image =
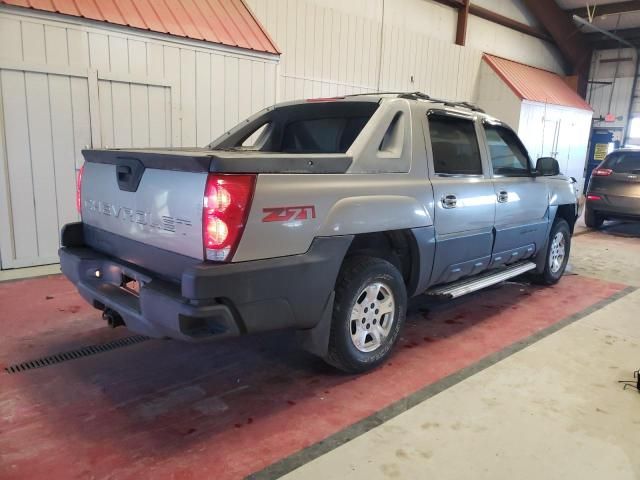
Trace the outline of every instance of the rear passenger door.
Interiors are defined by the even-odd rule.
[[[491,262],[492,268],[533,256],[543,244],[546,237],[548,222],[547,212],[549,201],[548,185],[545,180],[534,176],[530,159],[526,150],[515,133],[505,125],[483,121],[488,156],[491,162],[494,188],[496,197],[495,232],[496,237]]]
[[[475,120],[472,116],[441,110],[433,110],[428,113],[428,146],[431,151],[429,170],[434,196],[434,218],[436,241],[436,252],[431,279],[432,285],[454,281],[461,277],[478,273],[488,267],[492,249],[496,199],[488,165],[479,144]]]

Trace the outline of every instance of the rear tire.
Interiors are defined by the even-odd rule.
[[[597,229],[601,227],[603,223],[604,219],[594,211],[587,207],[585,210],[585,223],[587,227],[593,229]]]
[[[346,259],[339,274],[335,290],[335,299],[326,362],[347,373],[361,373],[375,368],[386,360],[397,340],[406,315],[407,301],[406,289],[402,275],[392,264],[382,259],[364,256],[357,256]]]
[[[538,283],[545,285],[552,285],[558,282],[564,273],[569,258],[571,245],[571,233],[568,223],[563,218],[557,218],[553,224],[550,233],[545,253],[545,264],[543,272],[534,276],[534,280]]]

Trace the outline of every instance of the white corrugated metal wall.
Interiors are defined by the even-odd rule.
[[[488,113],[500,119],[505,122],[515,130],[518,131],[520,119],[520,113],[522,101],[511,89],[506,86],[504,81],[500,78],[493,68],[483,61],[481,63],[478,84],[477,94],[474,98],[475,102]]]
[[[561,73],[562,62],[556,49],[546,42],[473,16],[469,17],[466,48],[454,44],[457,14],[454,9],[426,0],[270,0],[247,0],[250,6],[284,53],[281,57],[279,94],[281,99],[289,99],[380,90],[419,90],[432,95],[461,100],[473,99],[482,52],[491,53]],[[522,13],[524,9],[519,1],[483,0],[482,5],[526,23],[532,23],[530,18]]]
[[[533,159],[550,155],[558,160],[561,172],[566,175],[574,177],[578,182],[578,190],[582,191],[584,184],[584,169],[591,126],[592,112],[575,108],[524,100],[521,105],[519,126],[518,133]]]
[[[277,57],[250,53],[199,42],[173,40],[169,37],[143,33],[47,14],[31,13],[3,7],[0,11],[0,223],[0,258],[3,269],[56,262],[60,227],[78,219],[75,207],[75,173],[82,163],[81,148],[89,147],[202,146],[250,114],[276,101]]]
[[[533,160],[545,156],[551,156],[557,159],[562,173],[576,178],[581,192],[584,181],[584,169],[591,123],[592,111],[525,100],[520,99],[486,62],[482,62],[480,69],[479,92],[476,102],[489,113],[507,122],[518,134]]]
[[[462,100],[473,100],[483,50],[554,71],[561,71],[561,60],[556,50],[545,42],[472,16],[469,20],[466,48],[454,45],[456,14],[453,9],[427,0],[246,0],[283,52],[279,66],[276,57],[246,52],[70,18],[6,7],[0,8],[0,105],[4,110],[0,120],[0,192],[0,222],[9,227],[0,229],[0,259],[4,268],[57,262],[58,229],[75,218],[75,171],[82,163],[80,149],[85,146],[203,145],[246,116],[274,101],[379,90],[420,90],[436,96]],[[519,0],[511,1],[506,12],[502,0],[481,0],[482,5],[532,25]]]
[[[616,118],[614,122],[594,121],[594,126],[609,127],[622,127],[626,125],[633,80],[634,66],[631,49],[616,49],[612,50],[601,50],[593,53],[590,79],[593,83],[589,85],[587,99],[594,109],[594,118],[603,117],[609,113],[613,114]],[[640,94],[640,83],[634,93],[634,103],[632,109],[632,117],[640,114],[640,103],[638,99]],[[627,59],[620,62],[611,62],[612,59]]]

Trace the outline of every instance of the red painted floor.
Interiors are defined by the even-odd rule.
[[[624,286],[577,276],[567,276],[555,288],[541,288],[511,283],[446,304],[431,305],[428,312],[422,299],[415,302],[401,342],[390,362],[373,373],[358,377],[341,375],[296,347],[291,333],[285,332],[243,338],[216,344],[196,345],[156,340],[20,374],[0,373],[0,479],[63,478],[241,478],[326,437],[383,408],[393,402],[622,290]],[[97,312],[86,305],[63,278],[57,276],[0,284],[0,362],[3,366],[131,334],[125,329],[108,330]]]

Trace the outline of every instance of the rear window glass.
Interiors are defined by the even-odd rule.
[[[282,151],[288,153],[344,153],[351,145],[370,117],[357,117],[345,118],[338,117],[306,120],[288,123],[285,128],[282,143]]]
[[[213,149],[253,151],[280,153],[318,153],[322,154],[345,153],[359,135],[378,107],[378,103],[369,101],[322,101],[280,106],[254,119],[250,123],[245,122],[208,146]]]
[[[607,168],[612,170],[617,173],[640,173],[640,152],[619,152],[608,156],[603,165],[603,168]]]

